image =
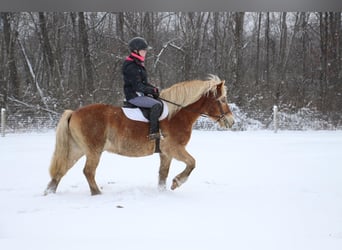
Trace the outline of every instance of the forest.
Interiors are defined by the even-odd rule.
[[[54,126],[64,109],[73,109],[92,103],[106,103],[114,105],[121,105],[123,101],[123,85],[121,66],[128,53],[127,43],[132,37],[139,36],[144,37],[152,48],[147,54],[146,65],[151,83],[163,89],[182,81],[204,78],[209,74],[215,74],[226,81],[228,89],[228,101],[249,117],[259,121],[267,128],[270,122],[273,106],[277,105],[280,111],[289,114],[296,114],[305,110],[336,128],[342,127],[342,37],[341,12],[109,12],[0,12],[0,108],[6,108],[8,124],[12,129],[22,126]]]

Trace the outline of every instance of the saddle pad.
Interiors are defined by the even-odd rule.
[[[149,120],[145,118],[140,109],[138,108],[130,108],[122,107],[122,109],[126,117],[132,120],[144,122],[149,122]],[[159,116],[159,120],[161,120],[165,119],[168,115],[168,108],[167,104],[163,101],[163,111],[160,117]]]

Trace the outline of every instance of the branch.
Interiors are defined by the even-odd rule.
[[[25,59],[26,63],[28,67],[32,78],[35,84],[42,101],[44,105],[46,110],[49,110],[48,106],[45,100],[43,91],[42,90],[40,87],[33,69],[28,57],[27,56],[26,52],[22,44],[18,38],[18,42],[20,46]],[[51,115],[49,114],[51,120],[53,119]]]
[[[86,28],[87,33],[89,30],[95,29],[94,30],[99,26],[103,23],[101,22],[104,22],[105,19],[108,14],[109,13],[105,13],[102,17],[100,21],[98,21],[98,23],[94,25],[93,26],[88,28],[87,30]]]
[[[61,114],[57,112],[49,109],[47,108],[41,107],[36,105],[32,105],[16,99],[12,97],[8,97],[8,100],[18,103],[26,107],[32,108],[33,109],[37,109],[37,108],[42,110],[56,115],[60,115]]]
[[[169,46],[181,51],[184,53],[185,53],[185,51],[179,47],[173,44],[172,42],[178,39],[179,38],[174,38],[176,39],[173,39],[169,41],[164,44],[161,50],[157,56],[156,60],[153,66],[153,69],[155,69],[159,61],[161,56],[165,49]]]
[[[181,48],[172,43],[168,44],[171,46],[169,47],[172,47],[176,49],[181,51],[181,52],[185,53],[185,51]]]
[[[167,48],[168,44],[169,43],[165,43],[162,48],[158,55],[157,56],[156,60],[153,66],[153,69],[155,69],[160,59],[160,57],[165,49]]]

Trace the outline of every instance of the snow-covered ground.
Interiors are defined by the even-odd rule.
[[[342,244],[342,131],[323,131],[297,132],[281,131],[276,134],[270,131],[216,132],[194,131],[187,150],[197,159],[197,166],[186,184],[174,191],[159,192],[157,188],[157,177],[159,162],[158,154],[143,158],[130,158],[104,153],[97,171],[97,181],[103,192],[100,196],[91,196],[82,170],[84,162],[83,157],[68,173],[61,182],[56,194],[42,196],[49,179],[48,168],[54,145],[54,132],[31,134],[10,134],[0,138],[0,249],[40,250],[67,249],[83,250],[94,249],[146,250],[191,249],[202,250],[215,249],[250,250],[341,250]],[[168,188],[173,177],[183,169],[183,163],[174,161],[171,167]]]

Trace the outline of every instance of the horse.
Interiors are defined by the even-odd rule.
[[[83,171],[89,185],[91,195],[96,195],[101,193],[95,179],[95,174],[102,152],[106,151],[120,155],[131,157],[141,157],[154,154],[158,145],[159,149],[160,162],[158,186],[162,190],[166,190],[166,183],[172,159],[176,159],[186,164],[185,169],[173,178],[171,190],[178,188],[185,182],[195,167],[195,159],[187,152],[186,148],[191,136],[193,125],[200,116],[206,116],[219,124],[223,128],[231,128],[234,122],[234,118],[227,101],[227,91],[224,80],[215,75],[210,75],[206,80],[193,80],[177,83],[165,89],[160,92],[160,99],[164,100],[167,105],[169,112],[166,118],[160,121],[160,129],[162,136],[157,146],[154,140],[149,140],[148,136],[149,126],[148,122],[135,121],[127,118],[122,111],[123,107],[97,103],[81,107],[74,111],[65,109],[56,127],[56,136],[55,147],[49,170],[51,179],[44,194],[55,193],[62,178],[67,172],[82,156],[87,157]]]

